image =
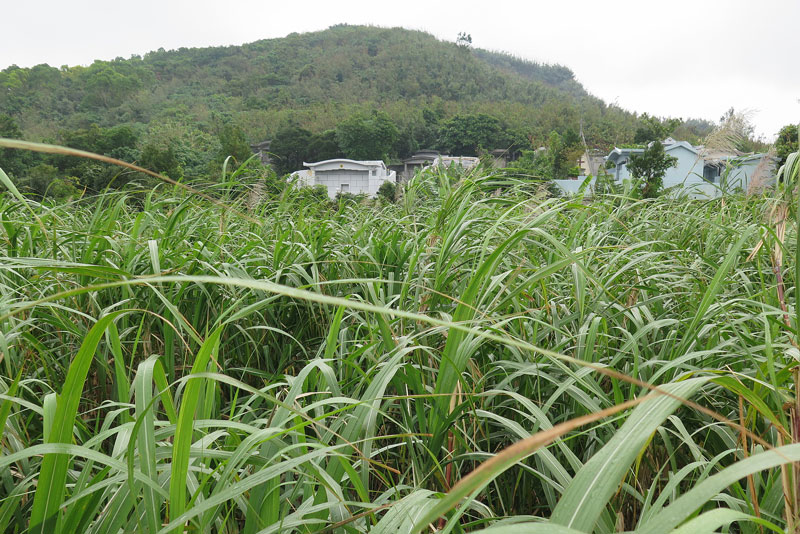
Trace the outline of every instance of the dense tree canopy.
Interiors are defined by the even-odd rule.
[[[270,147],[270,152],[272,153],[273,167],[278,174],[284,174],[292,172],[301,168],[309,153],[309,145],[313,136],[311,132],[303,128],[297,127],[286,127],[278,132],[273,138]]]
[[[640,118],[640,125],[637,129],[634,138],[634,143],[641,144],[646,144],[657,141],[662,141],[669,136],[684,122],[678,118],[661,118],[650,116],[645,112]]]
[[[509,133],[498,118],[484,114],[471,114],[469,115],[458,115],[445,122],[442,126],[439,135],[438,145],[441,150],[454,155],[469,156],[477,156],[481,150],[491,150],[497,148],[508,148],[516,143],[513,134]]]
[[[0,169],[2,169],[8,174],[12,176],[17,176],[26,168],[31,161],[30,154],[24,151],[12,149],[0,149]],[[14,119],[10,115],[0,114],[0,138],[13,138],[17,139],[22,138],[22,132]]]
[[[242,164],[253,155],[252,150],[246,139],[244,132],[240,127],[226,122],[221,128],[218,133],[220,147],[216,161],[220,165],[227,157],[232,157],[235,164]]]
[[[336,133],[334,130],[327,130],[313,136],[308,146],[308,154],[306,158],[307,161],[321,161],[341,157],[342,153],[337,142]]]
[[[398,135],[398,131],[396,125],[386,113],[374,110],[370,115],[355,115],[340,123],[336,129],[336,138],[339,146],[345,157],[357,160],[369,160],[388,159]]]
[[[427,122],[422,116],[422,109],[436,109],[443,119],[460,114],[485,114],[497,117],[515,129],[525,129],[543,139],[553,130],[563,131],[567,120],[574,129],[582,117],[589,143],[611,143],[631,137],[636,117],[587,94],[566,67],[544,65],[480,49],[463,49],[419,31],[339,25],[321,32],[298,34],[238,46],[154,51],[143,56],[96,62],[88,67],[10,67],[0,71],[0,112],[14,116],[25,136],[35,141],[54,137],[61,129],[84,128],[93,123],[105,128],[123,123],[143,124],[176,119],[207,132],[215,133],[214,114],[221,114],[238,123],[250,143],[270,138],[284,127],[296,124],[316,134],[334,128],[349,116],[378,109],[387,113],[401,132],[408,129],[419,131]]]

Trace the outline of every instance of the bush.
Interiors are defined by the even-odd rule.
[[[389,181],[385,181],[380,186],[377,193],[379,198],[384,198],[387,202],[394,203],[396,199],[397,188],[395,183]]]

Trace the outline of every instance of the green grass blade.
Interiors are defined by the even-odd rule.
[[[178,416],[173,446],[169,495],[170,493],[170,518],[174,519],[181,516],[185,512],[187,503],[186,496],[188,471],[190,456],[190,450],[193,440],[193,424],[198,407],[200,394],[205,384],[205,378],[196,378],[188,381],[184,391]],[[213,354],[217,352],[223,326],[219,326],[211,333],[200,348],[196,356],[192,367],[191,374],[202,373],[206,371]],[[176,528],[173,532],[179,532],[180,528]]]
[[[523,459],[565,434],[582,426],[599,420],[632,407],[648,399],[652,399],[655,393],[584,416],[579,417],[540,432],[505,449],[490,459],[484,462],[467,476],[459,481],[440,501],[437,505],[416,521],[410,534],[416,534],[422,531],[439,518],[450,512],[454,508],[464,499],[476,494],[502,473]]]
[[[729,525],[735,522],[751,522],[766,527],[774,532],[784,533],[784,530],[778,526],[766,520],[741,512],[728,509],[717,509],[702,514],[688,521],[678,528],[672,531],[671,534],[702,534],[706,533],[711,534],[715,533],[721,528]]]
[[[135,392],[136,420],[144,419],[137,435],[139,456],[139,468],[143,476],[150,478],[154,483],[158,485],[158,476],[156,468],[156,454],[155,421],[153,402],[153,370],[158,361],[156,356],[152,356],[139,365],[134,383]],[[149,487],[144,487],[143,503],[146,531],[153,534],[158,531],[161,521],[160,513],[161,507],[161,501],[156,493]],[[129,463],[134,459],[130,456]]]
[[[617,490],[623,478],[659,425],[682,404],[679,399],[689,397],[708,380],[704,378],[696,378],[680,382],[664,385],[660,389],[679,398],[660,395],[643,403],[634,410],[623,425],[603,448],[591,458],[575,476],[556,506],[550,518],[551,522],[586,532],[591,532],[610,498]]]
[[[558,525],[546,522],[539,523],[521,523],[515,524],[499,525],[476,531],[476,534],[569,534],[586,534],[581,531]]]
[[[709,284],[697,308],[697,310],[690,324],[684,331],[684,340],[681,347],[677,352],[682,353],[686,351],[690,345],[694,342],[697,330],[706,314],[713,303],[715,298],[721,290],[726,277],[734,265],[744,245],[750,238],[752,232],[748,230],[743,232],[739,238],[731,247],[722,263],[717,270],[713,278]]]
[[[638,530],[638,534],[667,534],[686,520],[708,501],[712,499],[724,489],[749,475],[787,463],[800,461],[800,444],[792,444],[766,451],[740,461],[699,483],[684,493],[671,504],[652,516],[646,523],[640,526]]]
[[[58,398],[57,411],[52,430],[48,438],[47,443],[71,443],[74,423],[87,374],[98,344],[103,337],[106,328],[121,312],[116,312],[100,318],[87,334],[79,350],[71,364],[61,393]],[[31,513],[30,533],[46,534],[55,527],[57,515],[64,496],[69,458],[59,454],[49,454],[44,457]]]

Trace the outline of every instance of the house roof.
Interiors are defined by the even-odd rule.
[[[632,154],[639,154],[644,152],[644,149],[640,148],[619,148],[615,147],[609,154],[606,158],[607,161],[610,161],[616,164],[621,158],[628,156]]]
[[[664,145],[664,152],[668,152],[677,148],[684,148],[690,152],[697,154],[701,153],[687,141],[676,141],[670,145]]]
[[[420,150],[411,155],[411,156],[403,161],[404,164],[421,164],[430,163],[434,160],[440,155],[438,151],[430,150]]]
[[[675,141],[667,146],[665,143],[664,150],[666,152],[668,152],[678,148],[684,148],[695,154],[699,154],[698,149],[693,146],[689,143],[685,141]]]
[[[303,162],[303,165],[312,169],[316,169],[320,167],[329,167],[333,169],[337,168],[341,169],[360,170],[377,167],[378,168],[386,169],[384,162],[380,160],[366,160],[360,161],[342,158],[336,158],[313,163]]]
[[[644,152],[645,148],[619,148],[615,147],[605,159],[616,164],[619,160],[632,154],[640,154]],[[670,137],[661,142],[664,144],[664,151],[668,152],[679,148],[683,148],[695,154],[699,154],[698,149],[685,141],[676,141]]]
[[[271,145],[271,140],[265,140],[260,142],[256,143],[250,145],[251,149],[256,150],[269,150],[269,149]]]
[[[713,150],[703,150],[703,155],[704,159],[707,164],[722,164],[722,163],[734,161],[743,163],[744,162],[754,160],[760,160],[768,155],[765,153],[745,153],[737,150],[733,151]]]

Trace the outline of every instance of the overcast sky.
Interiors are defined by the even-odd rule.
[[[729,108],[752,110],[757,132],[770,139],[782,125],[800,122],[800,51],[796,35],[800,11],[800,0],[705,0],[658,2],[639,0],[458,1],[447,2],[407,0],[403,2],[360,1],[150,0],[121,1],[75,0],[28,0],[24,3],[1,0],[3,24],[0,33],[0,69],[15,64],[28,67],[45,62],[53,66],[90,64],[93,60],[126,57],[158,49],[238,44],[300,32],[321,30],[338,23],[396,26],[427,31],[442,39],[454,41],[460,31],[471,33],[475,47],[508,52],[531,60],[567,65],[590,93],[630,110],[663,116],[698,117],[716,121]]]

